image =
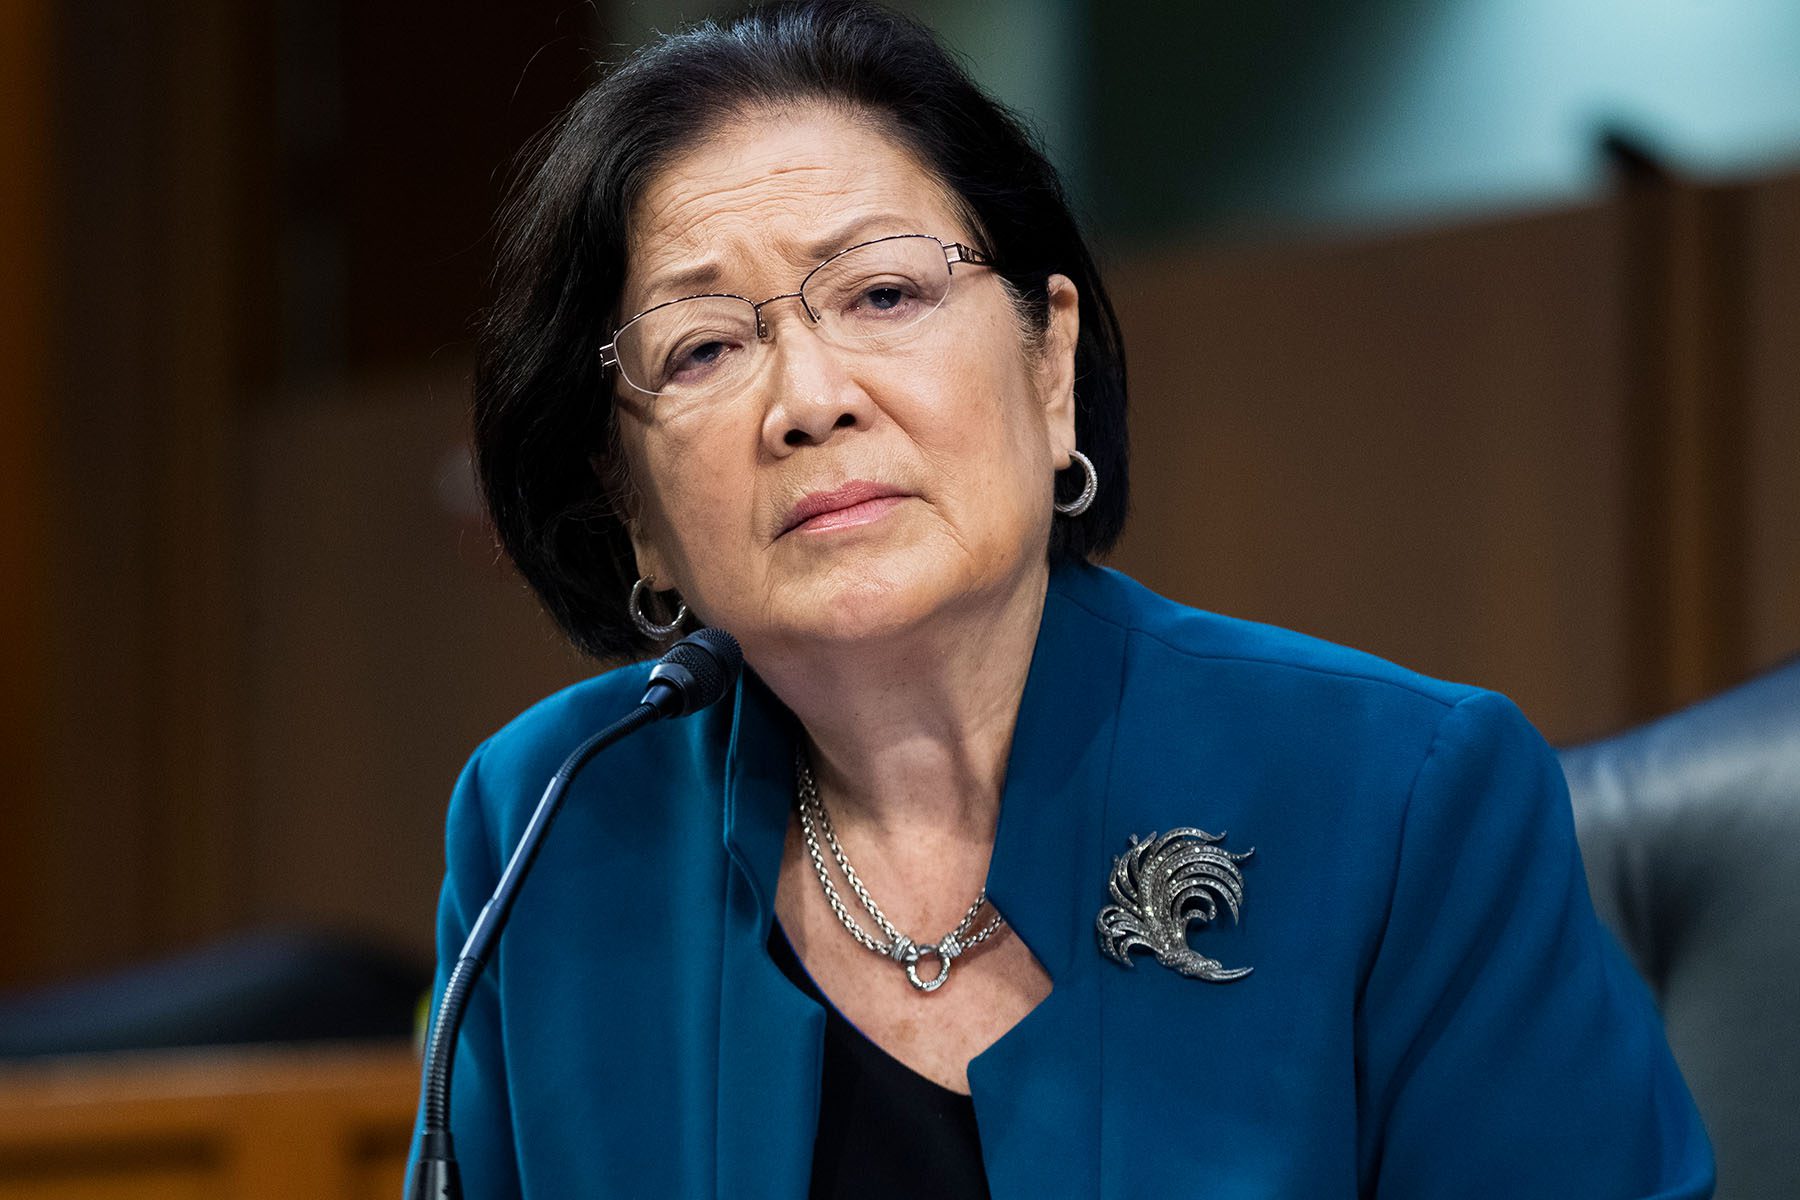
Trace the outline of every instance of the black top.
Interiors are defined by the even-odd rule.
[[[837,1010],[808,974],[776,921],[769,937],[769,954],[794,984],[824,1007],[826,1016],[819,1124],[816,1136],[810,1191],[811,1200],[892,1200],[928,1196],[949,1200],[985,1200],[989,1197],[972,1098],[943,1087],[912,1070],[872,1042]]]

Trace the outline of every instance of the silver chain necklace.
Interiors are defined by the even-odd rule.
[[[869,950],[904,966],[910,984],[929,994],[946,983],[953,959],[993,935],[1005,922],[998,912],[983,929],[964,940],[986,898],[985,886],[956,927],[936,942],[920,945],[900,932],[882,913],[846,857],[824,807],[804,749],[796,750],[796,768],[799,821],[808,852],[829,906],[857,942]],[[821,829],[837,864],[867,913],[889,940],[884,943],[873,938],[852,918],[829,877],[814,825]],[[919,960],[932,955],[940,961],[936,977],[922,980],[916,968]]]

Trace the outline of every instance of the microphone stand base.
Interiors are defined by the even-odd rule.
[[[462,1200],[462,1192],[457,1164],[452,1160],[421,1158],[417,1164],[406,1200]]]

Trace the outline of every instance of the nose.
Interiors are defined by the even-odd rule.
[[[784,457],[803,446],[824,444],[841,431],[870,426],[875,404],[850,370],[846,355],[826,343],[798,304],[781,318],[769,317],[771,325],[779,324],[767,351],[776,359],[770,381],[774,393],[764,416],[764,442],[775,457]]]

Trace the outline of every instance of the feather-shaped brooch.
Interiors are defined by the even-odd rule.
[[[1114,858],[1108,888],[1113,902],[1102,908],[1095,922],[1102,954],[1128,968],[1133,967],[1132,948],[1148,949],[1160,964],[1184,976],[1215,982],[1227,982],[1250,974],[1252,967],[1226,969],[1217,961],[1193,950],[1186,941],[1191,923],[1216,921],[1221,901],[1236,921],[1243,901],[1244,881],[1237,864],[1254,852],[1233,853],[1219,846],[1227,834],[1212,835],[1198,829],[1183,827],[1142,839],[1132,834],[1127,852]]]

